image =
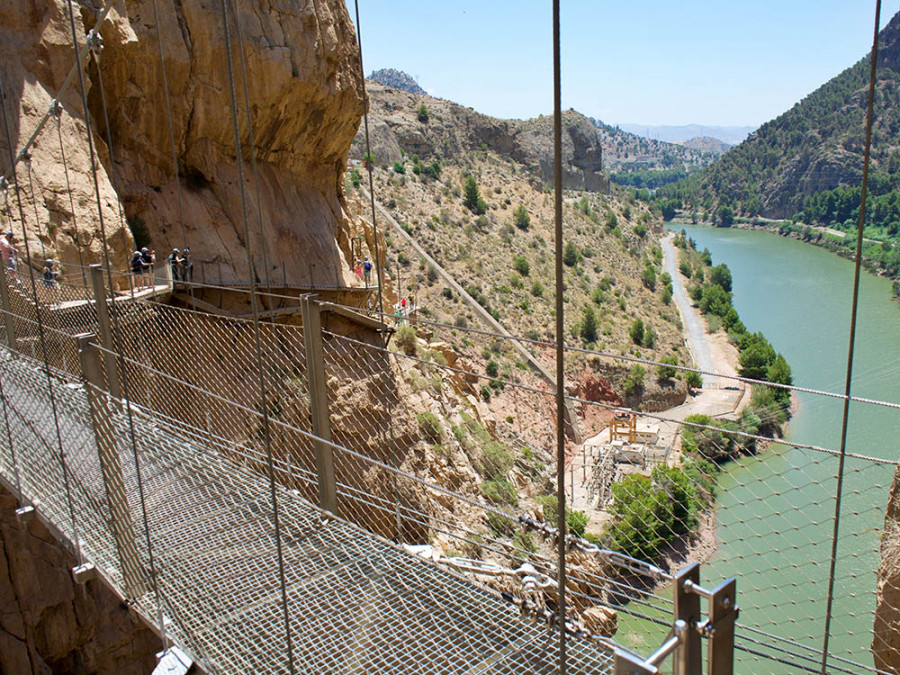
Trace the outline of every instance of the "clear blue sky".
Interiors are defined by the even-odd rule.
[[[780,114],[808,93],[864,56],[871,46],[875,0],[645,0],[561,0],[563,105],[610,123],[740,125],[758,125]],[[359,0],[366,74],[388,66],[411,73],[430,94],[464,104],[489,115],[506,118],[526,118],[552,112],[551,0]],[[898,2],[882,2],[882,28],[898,10]],[[355,0],[346,0],[352,18]]]

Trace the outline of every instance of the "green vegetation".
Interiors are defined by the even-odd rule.
[[[620,185],[641,189],[654,190],[669,184],[674,183],[687,177],[689,173],[681,169],[668,169],[656,170],[645,169],[626,172],[618,172],[610,175],[610,180]]]
[[[636,346],[643,343],[645,327],[642,319],[636,318],[632,324],[629,331],[629,335]]]
[[[699,524],[699,516],[708,506],[713,496],[715,468],[708,463],[689,460],[683,468],[660,465],[654,468],[649,477],[639,474],[633,474],[612,485],[614,501],[612,509],[614,521],[603,536],[613,550],[643,560],[652,560],[661,552],[664,546],[694,531]]]
[[[406,171],[404,163],[400,161],[395,161],[393,164],[393,172],[400,174],[405,174]]]
[[[566,516],[567,532],[580,536],[584,536],[585,530],[590,518],[583,512],[572,509],[566,504]],[[558,520],[559,508],[558,500],[556,495],[549,494],[536,497],[536,501],[542,508],[542,514],[545,522],[555,526]]]
[[[487,205],[480,193],[478,185],[474,176],[470,175],[465,179],[464,188],[463,203],[474,215],[481,215],[485,213],[487,209]]]
[[[573,267],[580,262],[581,262],[582,258],[581,254],[574,242],[568,241],[564,248],[563,261],[566,266]]]
[[[526,257],[520,255],[515,258],[513,262],[513,266],[514,270],[523,276],[528,276],[530,272],[530,265]]]
[[[516,227],[522,230],[526,230],[529,228],[531,220],[530,216],[524,205],[520,205],[514,212],[514,223]]]
[[[431,444],[436,445],[441,443],[443,439],[443,429],[439,420],[435,414],[430,412],[417,414],[417,421],[420,431],[426,440]]]
[[[658,365],[656,368],[657,376],[660,381],[672,380],[677,374],[677,369],[672,367],[678,365],[678,358],[672,354],[661,358],[659,363],[667,365]]]
[[[417,112],[417,118],[419,122],[426,123],[429,121],[429,112],[427,107],[424,102],[419,105]]]
[[[580,335],[584,342],[588,344],[596,342],[598,338],[598,322],[592,307],[588,306],[584,308],[580,329]]]
[[[644,380],[646,373],[645,368],[639,364],[634,364],[630,370],[629,375],[624,384],[623,390],[626,396],[630,397],[638,395],[642,393],[644,385]]]
[[[356,168],[353,168],[350,173],[350,179],[351,183],[354,188],[359,188],[361,183],[361,176],[359,172]]]
[[[415,329],[409,325],[403,325],[398,328],[394,337],[394,340],[398,347],[406,354],[410,356],[416,356],[418,351],[418,340]]]

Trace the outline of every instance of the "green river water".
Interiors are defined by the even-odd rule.
[[[818,672],[819,657],[810,652],[822,649],[838,468],[838,458],[823,452],[774,445],[758,456],[729,464],[720,478],[717,512],[718,551],[702,569],[704,582],[711,586],[729,576],[736,576],[744,647],[769,655],[778,654],[792,663],[784,663],[738,650],[736,672],[777,673]],[[726,263],[733,273],[734,304],[749,331],[762,331],[792,367],[796,386],[841,393],[845,382],[853,275],[853,263],[816,247],[760,231],[684,227],[700,249],[709,248],[715,264]],[[888,492],[900,449],[900,410],[855,403],[850,408],[847,451],[890,461],[846,460],[835,589],[828,672],[866,672],[874,667],[870,652],[880,538]],[[890,298],[890,282],[863,272],[852,385],[852,395],[900,403],[900,304]],[[801,392],[798,410],[788,426],[786,440],[838,450],[843,404],[840,400]]]

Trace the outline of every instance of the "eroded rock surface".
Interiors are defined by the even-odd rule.
[[[160,1],[158,23],[150,0],[119,2],[100,27],[104,49],[85,69],[90,119],[101,163],[99,177],[103,218],[114,266],[124,267],[133,244],[149,243],[161,258],[174,247],[191,247],[195,264],[222,281],[247,281],[246,245],[253,251],[257,277],[264,281],[268,272],[291,285],[346,286],[353,281],[341,251],[345,246],[341,185],[344,162],[362,112],[354,32],[344,2],[329,0],[315,3],[237,2],[237,17],[228,15],[242,163],[237,163],[225,23],[219,2]],[[33,159],[34,198],[24,189],[26,226],[37,247],[71,264],[80,262],[78,244],[85,263],[101,260],[102,244],[78,81],[62,98],[64,110],[61,120],[63,151],[52,121],[39,136]],[[31,0],[27,13],[7,3],[0,11],[0,69],[6,93],[14,147],[20,147],[48,108],[74,60],[66,3],[61,0]],[[96,20],[96,13],[83,8],[75,21],[80,45]],[[257,169],[253,171],[246,103],[249,99]],[[74,199],[70,204],[61,155],[64,150]],[[0,169],[7,173],[10,159],[3,143]],[[19,170],[20,185],[27,188],[27,173]],[[160,66],[158,34],[166,78]],[[251,241],[245,241],[245,213]],[[166,102],[165,90],[171,111],[171,134]],[[243,170],[244,192],[240,188],[239,169]]]
[[[159,638],[97,579],[82,586],[73,582],[69,572],[77,563],[75,557],[65,549],[39,521],[35,520],[26,525],[19,524],[14,514],[17,503],[14,497],[0,485],[0,672],[20,675],[54,673],[151,673],[156,663],[155,653],[162,648]]]

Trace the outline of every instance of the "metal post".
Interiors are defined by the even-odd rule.
[[[324,509],[337,515],[336,486],[330,430],[330,424],[324,364],[321,318],[321,307],[311,294],[301,296],[301,307],[309,386],[312,423],[312,433],[318,438],[314,443],[318,481],[319,505]]]
[[[122,398],[120,384],[110,320],[109,309],[107,302],[107,295],[103,270],[99,264],[92,264],[90,268],[91,280],[99,326],[101,343],[104,349],[103,360],[106,370],[106,383],[110,394],[116,398]],[[97,386],[103,386],[103,380],[99,380]]]
[[[729,578],[711,592],[708,626],[709,641],[708,654],[708,675],[731,675],[734,671],[734,648],[735,624],[739,612],[736,603],[736,578]]]
[[[674,580],[674,612],[676,621],[680,620],[686,622],[687,630],[683,642],[677,651],[673,667],[673,675],[694,675],[702,672],[702,652],[701,635],[695,628],[701,620],[700,596],[692,590],[692,586],[699,586],[700,576],[700,567],[698,563],[692,563],[677,573]]]
[[[5,269],[0,269],[0,302],[2,305],[3,319],[7,337],[7,344],[11,350],[17,350],[17,343],[16,339],[14,318],[11,312],[11,307],[8,280]]]
[[[85,380],[92,426],[94,432],[109,510],[111,528],[115,540],[125,584],[126,595],[130,598],[138,597],[148,590],[136,543],[121,464],[106,398],[103,394],[103,371],[98,347],[93,342],[97,337],[93,334],[81,334],[76,336],[82,373]]]

